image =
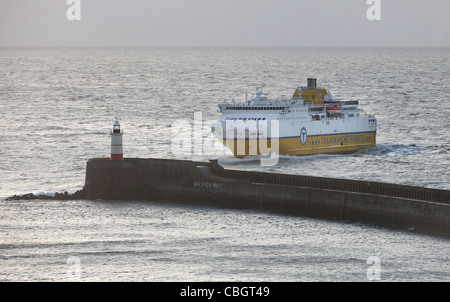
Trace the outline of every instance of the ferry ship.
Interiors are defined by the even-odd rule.
[[[328,90],[317,86],[317,79],[308,77],[306,87],[298,87],[290,99],[270,99],[263,92],[264,84],[251,99],[239,104],[232,100],[226,100],[218,105],[221,113],[219,120],[211,125],[211,131],[236,157],[240,158],[251,155],[267,154],[267,150],[274,150],[275,142],[278,155],[302,155],[352,153],[363,148],[376,146],[376,134],[377,122],[375,116],[367,114],[359,106],[359,102],[354,100],[344,100],[334,99]]]

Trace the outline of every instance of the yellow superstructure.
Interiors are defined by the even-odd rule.
[[[324,97],[328,95],[328,93],[326,89],[316,87],[316,83],[315,79],[308,79],[308,85],[307,87],[299,88],[296,89],[292,97],[293,100],[300,100],[312,102],[316,105],[319,105],[324,103]]]

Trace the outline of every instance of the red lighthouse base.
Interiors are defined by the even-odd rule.
[[[110,160],[123,160],[123,154],[111,154]]]

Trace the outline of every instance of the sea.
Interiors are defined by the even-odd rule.
[[[450,48],[273,48],[119,47],[103,48],[1,47],[0,56],[0,281],[65,282],[82,281],[209,282],[357,282],[450,281],[450,239],[416,233],[413,227],[400,230],[362,224],[281,215],[251,210],[237,210],[154,201],[107,200],[6,200],[9,196],[30,193],[48,195],[65,192],[72,193],[83,188],[87,159],[109,157],[111,139],[109,135],[115,120],[119,120],[123,131],[124,157],[183,159],[202,161],[217,159],[224,168],[385,182],[450,190]],[[276,165],[262,166],[259,157],[236,159],[229,152],[217,146],[209,130],[209,124],[220,116],[217,105],[227,99],[242,103],[264,84],[269,97],[290,98],[297,87],[306,85],[306,78],[317,78],[317,84],[330,90],[334,98],[359,101],[360,108],[377,118],[377,146],[347,155],[281,156]]]

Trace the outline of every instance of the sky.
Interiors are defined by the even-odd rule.
[[[380,20],[369,20],[366,13],[375,3],[365,0],[0,0],[0,46],[157,46],[242,47],[385,47],[450,47],[450,0],[372,0],[380,2],[379,11]],[[68,20],[67,11],[74,9],[72,1],[80,3],[79,16],[81,20]]]

